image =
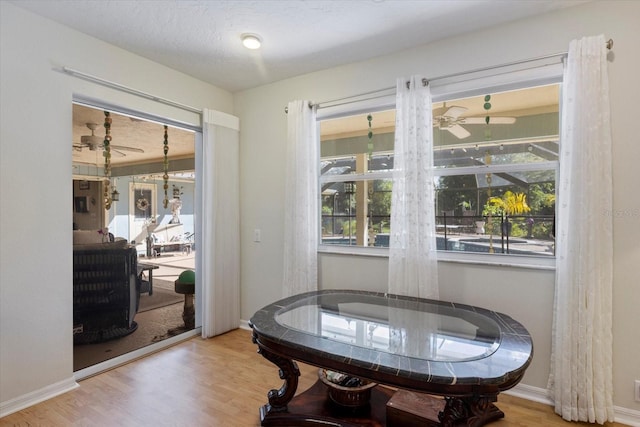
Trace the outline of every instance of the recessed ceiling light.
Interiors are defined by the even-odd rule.
[[[252,50],[259,49],[261,45],[261,39],[258,35],[254,34],[243,34],[241,37],[243,45],[247,48]]]

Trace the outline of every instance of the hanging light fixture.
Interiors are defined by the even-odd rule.
[[[120,200],[119,199],[120,194],[117,190],[117,178],[114,178],[113,183],[111,187],[111,200],[112,202],[116,202]]]

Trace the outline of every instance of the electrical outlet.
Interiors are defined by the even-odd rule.
[[[640,380],[635,380],[635,401],[640,402]]]

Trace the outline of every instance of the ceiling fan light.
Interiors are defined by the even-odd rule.
[[[246,48],[253,50],[259,49],[261,46],[261,39],[258,35],[254,34],[245,34],[241,35],[242,43]]]

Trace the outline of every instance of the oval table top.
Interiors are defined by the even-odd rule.
[[[296,295],[268,305],[255,313],[250,322],[257,343],[277,354],[318,366],[349,373],[384,384],[448,396],[501,391],[512,387],[519,382],[531,361],[533,350],[532,340],[525,327],[507,315],[477,307],[449,302],[358,290],[320,290]]]

